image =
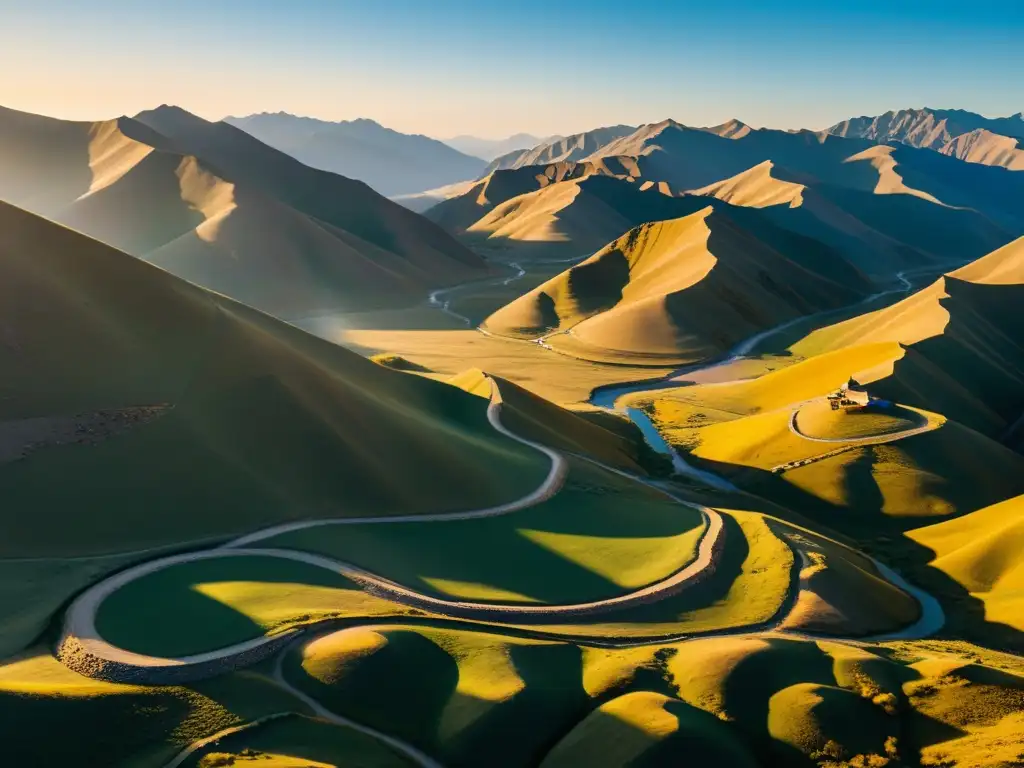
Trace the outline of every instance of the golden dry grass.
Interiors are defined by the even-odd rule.
[[[297,530],[262,541],[262,545],[313,552],[356,565],[415,590],[448,599],[479,599],[485,594],[517,596],[520,601],[554,604],[572,604],[608,598],[664,579],[693,560],[705,526],[700,512],[640,483],[571,456],[566,484],[553,496],[537,505],[497,516],[392,525],[356,524]]]
[[[721,563],[711,578],[677,596],[670,596],[657,603],[572,623],[546,624],[544,630],[570,636],[587,635],[598,637],[642,637],[688,632],[710,632],[764,623],[776,616],[785,604],[790,588],[794,551],[770,529],[768,519],[762,514],[741,509],[721,509],[727,520],[726,548]]]
[[[652,450],[645,443],[642,434],[626,420],[599,411],[600,419],[585,411],[575,412],[558,406],[525,388],[500,377],[492,377],[502,404],[502,422],[516,434],[563,452],[588,455],[605,464],[637,474],[646,474],[645,466],[650,466]]]
[[[471,368],[478,368],[507,379],[557,404],[577,403],[586,400],[594,387],[626,380],[655,379],[672,371],[667,367],[646,367],[606,366],[550,352],[534,344],[488,336],[475,331],[346,330],[333,339],[367,354],[392,353],[442,374],[453,376]]]
[[[184,763],[184,768],[223,768],[228,765],[243,768],[346,768],[353,765],[381,768],[414,768],[418,763],[371,735],[365,734],[348,727],[300,716],[287,716],[262,723],[256,727],[225,736],[200,751]]]
[[[737,206],[761,208],[778,205],[786,205],[793,208],[798,207],[803,203],[804,186],[776,178],[772,173],[774,168],[772,161],[767,160],[735,176],[691,192],[691,194],[714,197]]]
[[[846,383],[852,377],[868,382],[874,380],[873,372],[882,371],[887,365],[903,356],[903,351],[898,344],[890,342],[858,345],[815,356],[769,372],[736,370],[732,376],[749,376],[745,379],[720,383],[696,384],[662,391],[653,396],[640,392],[623,401],[634,406],[654,400],[657,409],[667,409],[675,401],[744,414],[773,410],[816,397],[822,397]],[[668,428],[673,425],[674,420],[667,413],[662,420]],[[687,382],[686,376],[679,378],[681,385]]]
[[[790,429],[791,408],[782,408],[741,416],[714,406],[736,407],[740,402],[735,390],[705,406],[704,393],[716,394],[716,387],[707,385],[673,390],[671,395],[659,397],[650,406],[659,428],[669,441],[685,449],[741,485],[801,511],[823,514],[826,509],[846,509],[857,513],[854,517],[829,517],[830,525],[867,525],[880,514],[890,518],[939,517],[966,513],[1020,492],[1024,465],[1019,455],[967,427],[919,409],[906,409],[935,429],[890,441],[883,432],[894,424],[880,424],[872,416],[870,428],[852,428],[853,413],[833,415],[826,404],[814,409],[819,415],[826,412],[829,423],[818,431],[839,441],[823,443],[805,439]],[[760,390],[768,405],[779,391],[774,386]],[[747,386],[758,392],[755,383],[722,386],[742,392]],[[763,378],[783,377],[796,367],[767,375]],[[855,434],[878,444],[857,444]],[[774,470],[781,472],[774,477],[765,473]],[[834,423],[842,418],[841,428]]]
[[[910,531],[905,535],[932,552],[930,566],[948,575],[985,605],[985,621],[1003,623],[1024,632],[1024,563],[1019,555],[1024,549],[1024,498],[1017,497],[971,513],[961,518]]]
[[[848,290],[803,267],[795,258],[766,244],[726,214],[710,206],[681,218],[647,224],[632,229],[587,260],[556,277],[491,315],[483,324],[487,331],[526,339],[557,332],[547,343],[582,357],[610,361],[618,354],[625,363],[640,357],[689,361],[713,356],[756,332],[797,316],[811,307],[822,308],[841,304]],[[773,288],[780,281],[801,297],[794,303],[791,294]]]
[[[287,678],[333,710],[384,727],[455,765],[468,758],[497,765],[659,765],[697,757],[711,764],[746,765],[768,764],[877,766],[896,765],[921,753],[927,766],[953,758],[969,766],[1013,766],[1024,693],[1021,678],[990,664],[989,655],[978,649],[928,641],[857,647],[837,642],[796,640],[770,635],[711,638],[656,647],[610,650],[506,637],[488,632],[394,625],[347,629],[313,641],[287,659]],[[396,700],[380,682],[383,677],[401,683],[406,694]],[[968,662],[963,653],[985,661]]]
[[[1017,310],[1024,274],[1024,237],[944,277],[933,284],[892,306],[814,331],[790,347],[794,354],[805,357],[868,343],[897,343],[905,346],[905,353],[871,373],[877,395],[939,412],[996,438],[1012,427],[1024,405],[1020,395],[1022,381],[1018,362],[1024,354],[1020,316]]]
[[[958,515],[970,512],[1020,492],[1024,463],[1018,454],[954,422],[946,422],[941,428],[884,445],[856,448],[805,466],[788,470],[781,476],[796,488],[833,506],[867,516],[860,520],[866,524],[880,512],[884,516],[904,519],[899,524],[904,527],[920,518]],[[837,517],[836,525],[856,521]]]

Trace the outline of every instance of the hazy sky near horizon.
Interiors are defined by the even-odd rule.
[[[724,3],[647,0],[553,3],[548,0],[219,0],[91,0],[0,0],[0,105],[72,119],[97,119],[129,114],[164,103],[174,103],[210,119],[263,111],[284,111],[334,120],[369,117],[397,130],[447,137],[463,133],[494,137],[525,131],[541,135],[572,132],[615,123],[640,124],[670,117],[692,125],[711,125],[736,116],[756,126],[821,128],[851,116],[913,106],[958,107],[997,117],[1024,110],[1024,1],[989,0],[983,6],[942,0],[831,2],[734,0]]]

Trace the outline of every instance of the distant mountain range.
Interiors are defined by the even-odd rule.
[[[486,168],[485,175],[495,170],[512,169],[532,165],[542,165],[555,162],[580,160],[595,152],[616,139],[629,134],[635,130],[634,126],[618,125],[599,128],[565,137],[556,137],[529,148],[517,150],[495,158]]]
[[[280,112],[225,118],[224,122],[235,126],[273,147],[292,156],[309,166],[363,181],[382,195],[391,196],[415,193],[478,177],[487,165],[481,158],[464,154],[446,143],[421,135],[402,134],[367,119],[332,122]]]
[[[446,144],[465,154],[482,159],[489,162],[498,157],[505,154],[530,148],[542,143],[553,140],[558,137],[550,137],[546,139],[525,133],[518,133],[503,139],[488,139],[467,135],[461,135],[448,139],[441,140]]]
[[[635,135],[639,127],[626,125],[618,125],[599,128],[565,137],[558,136],[547,139],[527,149],[510,152],[494,159],[487,168],[485,175],[495,170],[515,169],[533,165],[542,165],[559,162],[580,160],[600,155],[629,154],[617,151],[606,152],[605,148],[624,138]],[[736,118],[717,126],[701,129],[728,138],[741,138],[750,132],[751,128]],[[671,119],[668,123],[680,125]]]
[[[827,130],[834,135],[872,140],[880,143],[899,142],[912,146],[931,149],[971,162],[1005,167],[1014,170],[1024,170],[1024,153],[1019,142],[1024,139],[1024,112],[1002,118],[989,118],[964,110],[927,108],[888,111],[882,115],[851,118],[833,126]]]
[[[593,252],[631,228],[649,222],[686,216],[707,204],[693,197],[714,198],[794,232],[836,249],[843,259],[872,276],[890,275],[897,270],[980,257],[1024,232],[1024,216],[1017,202],[1024,193],[1024,176],[944,157],[931,150],[810,131],[753,130],[736,119],[712,128],[693,128],[668,120],[640,127],[615,139],[577,136],[577,145],[600,146],[579,159],[537,164],[519,164],[535,157],[564,156],[551,145],[539,146],[506,169],[495,169],[474,185],[428,209],[424,215],[476,245],[583,256]],[[566,153],[575,158],[584,153],[577,148]]]

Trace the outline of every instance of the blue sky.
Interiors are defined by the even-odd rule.
[[[995,117],[1024,110],[1024,1],[989,0],[983,4],[909,0],[846,2],[682,2],[634,0],[580,2],[455,0],[184,0],[0,1],[0,105],[82,120],[108,117],[170,102],[207,117],[280,110],[332,119],[370,117],[399,130],[447,137],[461,132],[495,137],[515,132],[566,133],[608,124],[652,122],[669,117],[695,125],[714,124],[735,116],[757,126],[821,128],[849,116],[911,106],[962,107]]]

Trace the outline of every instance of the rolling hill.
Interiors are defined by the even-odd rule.
[[[626,181],[623,171],[628,173],[628,157],[625,163],[562,163],[495,171],[462,194],[439,203],[424,213],[426,217],[475,245],[498,243],[545,245],[550,251],[566,251],[572,255],[582,255],[590,252],[636,223],[671,216],[676,212],[693,210],[695,205],[687,201],[674,200],[660,188]]]
[[[381,194],[391,196],[414,193],[478,177],[487,163],[479,158],[462,152],[448,144],[425,136],[404,134],[367,119],[333,122],[283,113],[261,113],[240,117],[226,117],[224,121],[250,134],[266,144],[282,151],[309,166],[362,181]]]
[[[851,261],[870,274],[883,277],[899,270],[913,270],[928,266],[955,263],[984,254],[1012,239],[1019,226],[1015,220],[1000,225],[972,209],[949,206],[906,186],[895,171],[896,165],[886,146],[852,156],[848,162],[863,162],[881,168],[878,187],[871,191],[822,182],[768,160],[736,175],[696,190],[692,194],[718,198],[735,205],[760,209],[763,215],[777,225],[819,240],[845,253]]]
[[[823,276],[836,266],[827,253],[816,253],[803,242],[789,239],[790,250],[783,248],[787,238],[763,224],[758,236],[744,228],[724,210],[708,205],[684,217],[637,226],[589,258],[494,313],[482,325],[488,332],[527,338],[559,334],[548,339],[549,345],[566,346],[587,357],[579,348],[599,350],[615,355],[635,355],[691,360],[714,356],[758,331],[810,312],[842,305],[855,299],[856,273],[851,270],[838,281]],[[666,202],[681,202],[664,196]],[[814,255],[822,262],[813,265]]]
[[[158,265],[182,277],[276,314],[293,317],[328,308],[362,308],[413,303],[431,288],[487,274],[488,265],[439,228],[356,181],[308,167],[226,123],[210,123],[176,108],[165,107],[139,116],[98,123],[77,123],[0,110],[0,198],[61,222]]]
[[[1024,537],[1024,498],[1018,496],[957,519],[913,530],[907,534],[910,539],[927,548],[932,554],[929,566],[949,576],[985,605],[985,621],[1005,624],[1019,631],[1024,631],[1024,565],[1019,556]]]
[[[544,188],[563,180],[583,178],[597,172],[597,167],[591,164],[571,162],[558,162],[544,165],[533,165],[512,169],[495,170],[466,188],[459,193],[430,207],[424,215],[449,231],[457,233],[463,232],[484,215],[509,199]]]
[[[284,520],[405,513],[419,509],[458,509],[504,501],[537,482],[547,469],[534,453],[496,433],[485,417],[486,401],[444,384],[390,370],[236,302],[198,287],[81,234],[11,206],[0,203],[0,366],[5,372],[0,388],[0,486],[5,500],[5,552],[21,557],[109,553],[241,533]],[[395,473],[423,478],[412,486],[389,479]]]

